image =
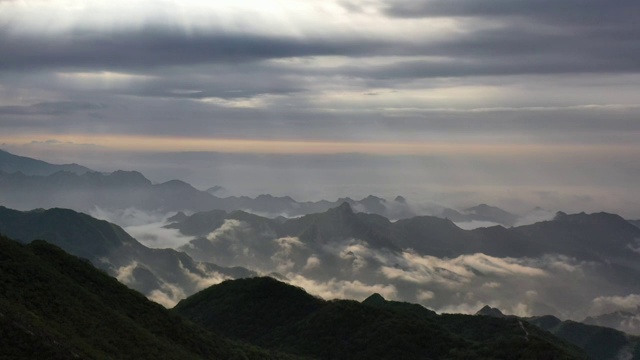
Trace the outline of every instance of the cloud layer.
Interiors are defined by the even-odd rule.
[[[560,317],[580,320],[589,315],[598,315],[617,310],[634,309],[638,302],[635,295],[625,295],[636,290],[629,287],[628,283],[612,280],[620,275],[604,263],[580,261],[570,257],[551,254],[536,258],[500,258],[479,253],[448,258],[421,255],[411,250],[405,250],[398,252],[377,248],[357,239],[337,239],[324,243],[307,243],[296,237],[277,237],[271,233],[257,230],[247,222],[227,219],[224,224],[204,238],[199,238],[181,248],[197,260],[214,262],[226,266],[243,266],[263,274],[271,274],[327,299],[346,298],[362,300],[376,291],[389,299],[418,303],[440,312],[455,312],[474,313],[486,304],[499,308],[507,313],[522,316],[552,314]],[[571,291],[567,291],[566,283],[572,283]]]

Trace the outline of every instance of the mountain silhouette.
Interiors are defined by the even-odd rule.
[[[223,282],[202,291],[180,302],[173,310],[206,328],[249,343],[300,355],[318,358],[351,359],[410,359],[529,358],[548,358],[581,359],[585,356],[576,348],[530,325],[525,325],[530,333],[528,340],[523,337],[520,325],[516,320],[487,318],[459,315],[447,315],[439,316],[421,311],[419,305],[412,307],[394,304],[387,306],[381,297],[374,297],[363,303],[346,300],[325,301],[309,295],[303,290],[270,278],[250,278]]]
[[[3,358],[12,359],[105,359],[109,358],[128,359],[252,359],[289,358],[235,342],[201,328],[158,305],[99,270],[86,261],[70,255],[55,246],[39,240],[23,245],[0,235],[0,346]]]
[[[27,157],[15,155],[4,150],[0,150],[0,172],[11,173],[16,173],[18,172],[27,175],[35,175],[44,176],[53,174],[60,171],[78,174],[83,174],[89,172],[93,172],[93,170],[77,164],[67,164],[61,165],[53,164],[43,161]]]
[[[171,249],[151,249],[144,246],[117,225],[68,209],[41,209],[25,212],[0,207],[0,233],[4,234],[24,243],[28,243],[34,240],[45,240],[62,248],[72,254],[89,260],[96,266],[117,277],[133,288],[147,295],[172,286],[176,286],[187,294],[193,293],[201,289],[199,282],[211,277],[234,278],[255,275],[252,271],[238,267],[228,268],[209,263],[195,261],[187,254]]]

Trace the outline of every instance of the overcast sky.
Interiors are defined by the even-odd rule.
[[[440,0],[122,1],[0,0],[0,146],[6,150],[55,162],[78,162],[99,170],[138,169],[157,182],[179,177],[203,188],[219,183],[236,193],[272,192],[310,198],[400,193],[426,197],[444,197],[461,205],[479,200],[521,210],[537,205],[572,211],[606,210],[640,218],[640,193],[636,190],[640,175],[640,2],[634,0]]]

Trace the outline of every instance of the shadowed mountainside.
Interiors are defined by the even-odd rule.
[[[24,243],[38,239],[45,240],[62,248],[72,254],[89,260],[96,266],[115,276],[125,284],[153,298],[155,293],[156,300],[169,299],[176,300],[201,289],[212,278],[220,281],[226,278],[236,278],[256,275],[254,273],[241,267],[225,268],[209,263],[195,261],[186,254],[170,249],[150,249],[141,244],[118,226],[103,220],[98,220],[88,215],[65,209],[36,210],[24,212],[0,207],[0,232]],[[164,301],[168,306],[172,303]]]
[[[270,278],[253,278],[222,282],[181,301],[173,310],[208,329],[220,332],[228,336],[272,349],[320,358],[349,359],[425,359],[460,359],[481,358],[504,359],[585,359],[578,349],[530,325],[524,325],[529,333],[526,337],[518,320],[486,318],[461,315],[437,315],[419,306],[392,302],[388,304],[379,295],[362,303],[346,300],[325,301],[309,295],[303,290]]]
[[[201,328],[185,320],[123,285],[113,278],[95,268],[86,261],[67,254],[59,248],[43,241],[35,241],[27,245],[20,244],[0,235],[0,346],[3,358],[90,359],[212,359],[216,358],[233,359],[257,359],[284,358],[251,346],[235,342]]]
[[[547,331],[560,338],[579,347],[593,360],[616,360],[620,359],[635,360],[640,359],[640,337],[628,335],[621,331],[606,327],[587,324],[569,320],[563,321],[554,316],[549,315],[529,318],[521,318],[511,315],[504,315],[499,309],[485,306],[475,314],[478,316],[500,318],[520,319]]]
[[[613,360],[622,359],[635,360],[640,359],[640,338],[626,334],[620,331],[611,328],[586,324],[573,321],[562,321],[552,316],[544,316],[527,319],[525,319],[531,323],[581,348],[594,360]]]

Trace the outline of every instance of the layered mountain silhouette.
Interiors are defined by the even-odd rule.
[[[9,173],[15,173],[19,172],[26,175],[47,176],[62,171],[78,174],[83,174],[89,172],[93,172],[93,170],[77,164],[68,164],[60,165],[48,163],[47,162],[26,157],[15,155],[0,149],[0,172]]]
[[[0,235],[0,341],[1,357],[9,359],[116,359],[286,359],[294,357],[270,353],[252,346],[238,343],[213,332],[208,331],[182,318],[123,285],[86,261],[67,254],[60,248],[40,240],[24,245]]]
[[[218,282],[226,278],[235,278],[256,275],[251,271],[239,267],[227,268],[209,263],[195,261],[187,254],[170,249],[150,249],[141,244],[118,226],[109,222],[95,219],[88,215],[65,209],[36,210],[24,212],[0,207],[0,232],[26,244],[34,240],[44,240],[60,247],[72,254],[89,260],[96,266],[115,276],[124,283],[150,297],[155,297],[159,301],[166,297],[165,304],[171,304],[170,299],[179,299],[202,288],[212,281]]]
[[[111,173],[60,171],[38,174],[16,171],[16,166],[0,171],[0,204],[31,211],[18,211],[0,208],[0,230],[25,243],[37,239],[47,240],[74,254],[90,260],[93,264],[149,297],[168,306],[197,291],[225,279],[265,274],[312,289],[318,294],[363,299],[369,293],[395,294],[396,298],[429,305],[439,310],[468,311],[483,303],[498,304],[512,310],[517,306],[528,314],[553,314],[578,320],[597,313],[596,299],[634,299],[633,294],[640,294],[640,228],[637,221],[626,220],[614,214],[557,214],[551,219],[547,211],[536,209],[531,219],[550,219],[525,226],[517,226],[521,219],[501,209],[484,204],[461,210],[434,208],[426,212],[437,216],[415,215],[425,211],[399,195],[392,202],[372,195],[360,200],[345,198],[335,201],[299,202],[289,197],[270,196],[221,198],[213,195],[223,190],[201,191],[178,179],[157,185],[136,171],[118,171]],[[118,218],[101,214],[142,213],[164,214],[165,223],[150,224],[158,233],[123,224],[148,245],[157,233],[176,238],[162,242],[178,249],[149,249],[116,226],[73,211],[60,209],[29,210],[62,206],[108,218]],[[608,308],[625,310],[590,317],[588,322],[633,332],[637,324],[637,313],[612,303]],[[498,223],[503,225],[465,230],[457,225],[470,220],[485,224]],[[399,302],[396,308],[411,308]],[[374,296],[369,302],[381,302]]]
[[[112,173],[99,173],[78,165],[54,165],[38,160],[15,155],[2,151],[0,155],[0,203],[8,207],[25,210],[36,208],[62,207],[87,212],[96,208],[113,209],[136,208],[142,210],[170,212],[184,211],[199,212],[217,209],[229,212],[240,210],[274,218],[279,216],[294,217],[326,211],[347,202],[356,212],[377,214],[394,219],[405,218],[423,214],[427,211],[440,217],[462,222],[475,221],[485,221],[509,226],[513,225],[517,216],[495,207],[484,204],[461,211],[437,207],[422,209],[399,195],[392,201],[371,195],[359,200],[341,198],[335,201],[322,200],[301,202],[287,196],[280,197],[264,194],[253,198],[245,196],[220,197],[226,190],[217,185],[202,192],[184,181],[176,180],[155,184],[136,171],[116,171]]]
[[[240,211],[228,212],[216,210],[188,215],[176,214],[168,226],[196,238],[180,249],[186,253],[168,249],[148,249],[116,226],[70,210],[56,209],[22,212],[0,207],[0,231],[25,242],[38,238],[53,242],[73,254],[89,259],[97,266],[120,278],[124,282],[147,295],[168,296],[174,301],[188,295],[216,281],[255,274],[239,265],[271,271],[299,273],[305,271],[307,275],[320,280],[340,279],[361,280],[365,269],[371,270],[369,278],[380,271],[375,259],[367,260],[348,250],[333,249],[337,243],[344,249],[361,242],[373,250],[401,254],[408,249],[420,255],[451,258],[480,253],[496,257],[531,258],[557,253],[577,260],[603,264],[600,271],[610,284],[625,288],[630,292],[638,291],[635,280],[640,273],[637,250],[640,229],[616,215],[602,213],[569,215],[561,213],[553,220],[514,228],[495,227],[472,230],[459,229],[451,220],[422,216],[392,222],[379,215],[354,212],[347,203],[322,213],[284,220],[271,219]],[[322,266],[314,269],[308,266],[311,259]],[[364,269],[358,273],[353,270],[345,271],[345,266]],[[288,259],[280,258],[286,246]]]
[[[400,249],[412,249],[421,254],[436,256],[456,256],[464,254],[482,253],[502,257],[535,257],[551,253],[567,255],[582,260],[614,260],[637,269],[631,262],[637,260],[637,254],[632,249],[640,235],[640,230],[618,215],[605,213],[587,214],[572,214],[558,213],[554,219],[533,224],[510,228],[497,226],[472,230],[463,230],[450,220],[429,216],[414,217],[393,222],[379,215],[354,212],[346,201],[341,205],[322,213],[308,215],[298,218],[279,221],[240,212],[227,213],[219,210],[178,216],[166,227],[180,230],[185,235],[204,236],[219,228],[227,219],[244,220],[248,227],[279,236],[296,236],[306,242],[326,243],[333,240],[356,239],[364,241],[375,248]]]
[[[404,219],[393,222],[379,215],[354,212],[346,202],[338,207],[321,213],[280,221],[241,212],[212,211],[181,216],[168,226],[196,238],[181,249],[200,261],[212,261],[224,266],[241,264],[268,273],[274,271],[292,279],[300,276],[333,285],[336,281],[360,281],[369,284],[393,284],[404,299],[415,301],[437,299],[440,307],[446,307],[445,297],[457,295],[447,288],[448,284],[483,292],[490,296],[512,296],[520,298],[531,289],[535,295],[538,286],[549,293],[530,302],[528,310],[535,314],[560,314],[575,311],[575,320],[583,319],[592,299],[605,295],[625,295],[638,293],[640,289],[637,279],[640,275],[638,244],[640,230],[617,215],[603,213],[589,214],[559,214],[552,220],[525,226],[506,228],[499,226],[470,230],[460,229],[450,220],[426,216]],[[565,281],[572,281],[577,293],[582,293],[582,299],[567,293]],[[627,331],[630,318],[608,326]],[[441,290],[421,293],[426,284],[433,284]],[[564,277],[541,282],[544,278],[562,273]],[[507,286],[503,277],[507,277],[515,282]],[[539,285],[525,285],[539,278]],[[522,285],[521,293],[514,290]]]
[[[202,211],[215,207],[215,197],[205,192],[199,191],[188,184],[177,180],[170,181],[160,184],[154,184],[140,173],[133,171],[118,171],[108,174],[89,172],[80,175],[70,172],[62,171],[46,176],[28,176],[21,173],[0,173],[0,201],[7,206],[22,209],[62,207],[87,212],[97,207],[107,209],[117,209],[136,208],[144,210],[171,211],[187,209]]]
[[[54,245],[38,240],[24,245],[0,235],[0,344],[3,356],[8,358],[87,359],[117,358],[122,359],[282,359],[311,358],[358,359],[458,359],[481,358],[504,359],[586,359],[586,355],[579,348],[519,320],[459,315],[438,315],[418,305],[385,300],[381,295],[374,294],[362,303],[344,300],[325,301],[309,295],[303,290],[269,278],[257,278],[229,281],[208,288],[186,299],[170,311],[128,288],[82,259],[69,255]]]

